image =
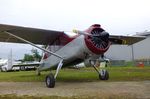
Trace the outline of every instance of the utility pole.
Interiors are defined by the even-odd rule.
[[[132,54],[132,60],[134,66],[135,64],[134,63],[135,59],[134,52],[134,47],[132,43],[131,48],[131,54],[132,52],[131,56]]]

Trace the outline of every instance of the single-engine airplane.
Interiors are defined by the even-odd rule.
[[[50,74],[46,76],[45,81],[47,87],[52,88],[55,86],[55,82],[57,75],[59,71],[62,67],[73,66],[88,59],[95,59],[100,57],[101,55],[104,56],[104,54],[109,48],[111,44],[125,44],[130,45],[145,39],[145,37],[139,36],[125,36],[109,35],[109,33],[104,30],[99,24],[95,24],[91,26],[86,30],[84,31],[75,30],[72,32],[77,33],[76,35],[72,37],[66,34],[68,33],[61,31],[48,30],[33,28],[17,26],[12,25],[0,24],[0,42],[5,42],[22,43],[26,43],[38,48],[44,51],[44,54],[39,66],[38,71],[37,69],[39,75],[42,70],[47,70],[51,68],[56,68],[56,72],[54,76],[51,72]],[[109,76],[109,74],[107,70],[101,70],[99,71],[93,64],[92,66],[94,67],[98,74],[100,79],[103,80],[108,80]],[[46,48],[43,48],[36,45],[46,45]],[[91,64],[89,60],[89,64]]]
[[[5,65],[6,63],[7,65],[7,59],[0,59],[0,67]]]

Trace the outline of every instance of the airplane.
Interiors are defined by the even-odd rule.
[[[143,36],[129,36],[111,35],[102,28],[100,24],[94,24],[92,25],[87,29],[83,31],[77,30],[75,30],[69,33],[77,33],[75,34],[77,35],[73,36],[68,35],[68,32],[63,31],[59,31],[42,29],[27,27],[18,26],[12,25],[0,24],[0,42],[4,42],[21,43],[29,44],[43,51],[43,57],[37,70],[37,74],[40,75],[40,72],[44,70],[50,70],[50,74],[46,76],[45,81],[47,87],[50,88],[54,88],[57,76],[62,67],[74,66],[75,65],[89,59],[96,59],[100,57],[100,56],[104,56],[104,54],[109,48],[112,44],[132,45],[133,44],[142,40],[146,38]],[[98,68],[88,60],[89,64],[94,67],[99,76],[99,79],[103,80],[107,80],[109,79],[109,75],[108,71],[104,69],[98,70]],[[51,73],[51,68],[56,69],[55,75]],[[37,46],[38,45],[45,45],[45,48]]]
[[[8,71],[12,70],[12,68],[11,61],[8,59],[0,59],[0,71]]]
[[[40,65],[40,62],[35,61],[29,62],[25,62],[17,61],[12,59],[12,51],[11,49],[9,56],[8,54],[8,59],[0,59],[0,71],[5,72],[11,71],[26,70],[30,70],[34,69]]]
[[[9,56],[8,54],[8,59],[0,59],[0,71],[8,71],[12,70],[12,51],[11,49]]]
[[[41,63],[37,61],[33,61],[31,62],[14,62],[12,67],[15,68],[19,67],[19,70],[23,71],[28,70],[35,70]]]
[[[5,72],[14,70],[18,70],[20,69],[15,67],[14,69],[13,66],[10,60],[8,59],[1,59],[0,62],[0,70],[1,72]]]
[[[0,59],[0,67],[6,64],[7,63],[7,59]]]
[[[12,61],[8,59],[1,59],[0,62],[0,71],[3,72],[13,71],[17,71],[21,70],[22,71],[29,70],[33,70],[39,66],[40,64],[40,62],[27,62],[23,63],[20,61]]]

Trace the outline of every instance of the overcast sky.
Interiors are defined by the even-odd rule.
[[[137,32],[145,31],[146,30],[150,30],[150,0],[0,0],[0,24],[10,24],[22,26],[23,26],[46,29],[55,30],[71,31],[73,28],[83,30],[87,28],[91,25],[96,23],[101,24],[101,25],[105,30],[111,34],[130,35],[134,34]],[[31,46],[27,45],[18,45],[4,43],[0,43],[0,57],[5,58],[7,58],[8,54],[11,48],[13,51],[13,55],[15,59],[22,58],[24,54],[25,53],[29,53],[32,48]]]

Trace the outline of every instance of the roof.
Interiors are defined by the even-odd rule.
[[[137,32],[136,35],[141,36],[150,36],[150,31],[147,31],[147,30],[143,32]]]

